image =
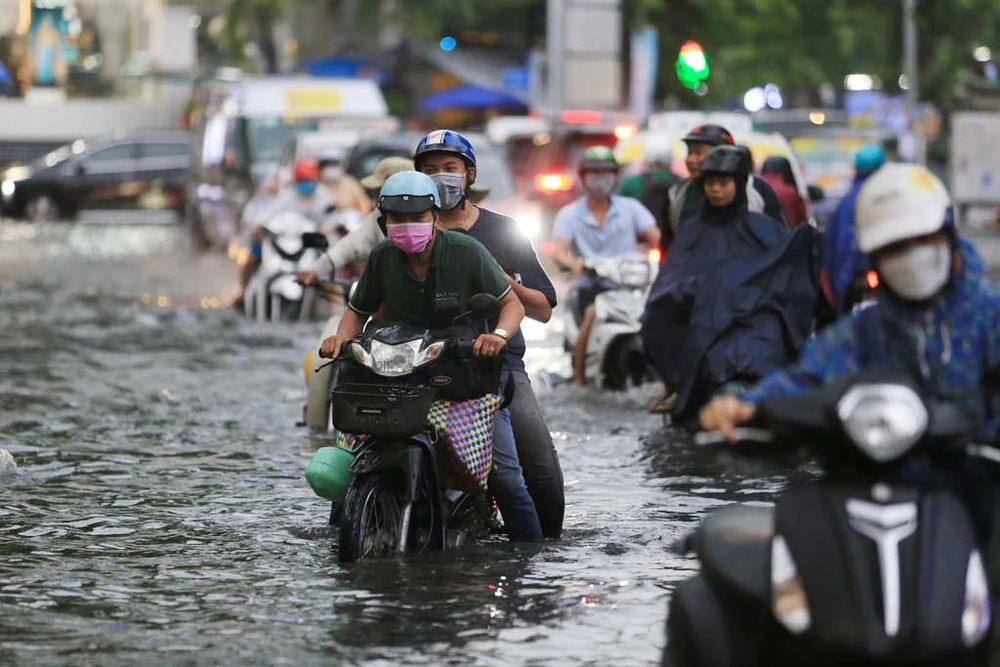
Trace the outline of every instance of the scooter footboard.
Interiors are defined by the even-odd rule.
[[[877,484],[872,487],[817,484],[789,490],[776,507],[775,534],[787,544],[793,574],[804,593],[808,620],[795,631],[799,642],[813,643],[845,658],[876,657],[922,664],[937,657],[961,654],[982,640],[984,635],[963,628],[963,615],[970,611],[969,596],[976,597],[983,563],[972,522],[960,499],[949,493]],[[987,591],[985,607],[972,608],[972,613],[989,615]],[[980,583],[988,591],[983,570]],[[774,547],[770,571],[774,572]]]

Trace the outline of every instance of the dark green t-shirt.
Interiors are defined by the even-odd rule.
[[[642,200],[645,194],[646,186],[648,182],[661,182],[671,185],[682,182],[684,180],[667,169],[655,169],[645,173],[636,174],[626,177],[622,182],[619,189],[619,195],[630,197],[638,200]]]
[[[462,233],[438,230],[435,235],[431,263],[426,278],[420,281],[407,266],[404,253],[388,240],[381,242],[370,254],[354,295],[350,299],[349,306],[363,316],[371,315],[385,303],[388,310],[386,319],[431,328],[441,328],[449,325],[454,317],[465,310],[471,296],[480,293],[487,293],[499,298],[504,297],[511,288],[502,270],[492,256],[478,241]]]

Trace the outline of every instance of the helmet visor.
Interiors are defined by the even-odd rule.
[[[379,209],[384,213],[419,213],[436,208],[433,195],[418,196],[414,195],[395,195],[393,196],[384,196],[379,199]]]

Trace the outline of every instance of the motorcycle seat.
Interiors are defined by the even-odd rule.
[[[758,601],[768,598],[769,585],[770,543],[774,534],[775,518],[774,507],[735,504],[711,513],[703,520],[696,543],[698,554],[704,573],[708,579],[730,591]]]

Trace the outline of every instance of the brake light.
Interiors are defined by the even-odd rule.
[[[637,127],[633,125],[623,124],[615,127],[614,134],[617,139],[622,140],[629,138],[635,135],[637,131]]]
[[[648,261],[656,265],[659,265],[661,261],[662,257],[662,253],[660,249],[655,247],[648,250]]]
[[[574,187],[574,179],[566,174],[551,173],[549,174],[543,174],[538,176],[536,181],[539,189],[547,193],[571,191]]]
[[[880,282],[880,278],[878,273],[874,270],[869,270],[866,275],[866,282],[869,288],[873,290],[879,287]]]
[[[603,116],[600,111],[584,110],[567,110],[562,112],[561,117],[562,122],[569,124],[598,124],[602,122]]]

